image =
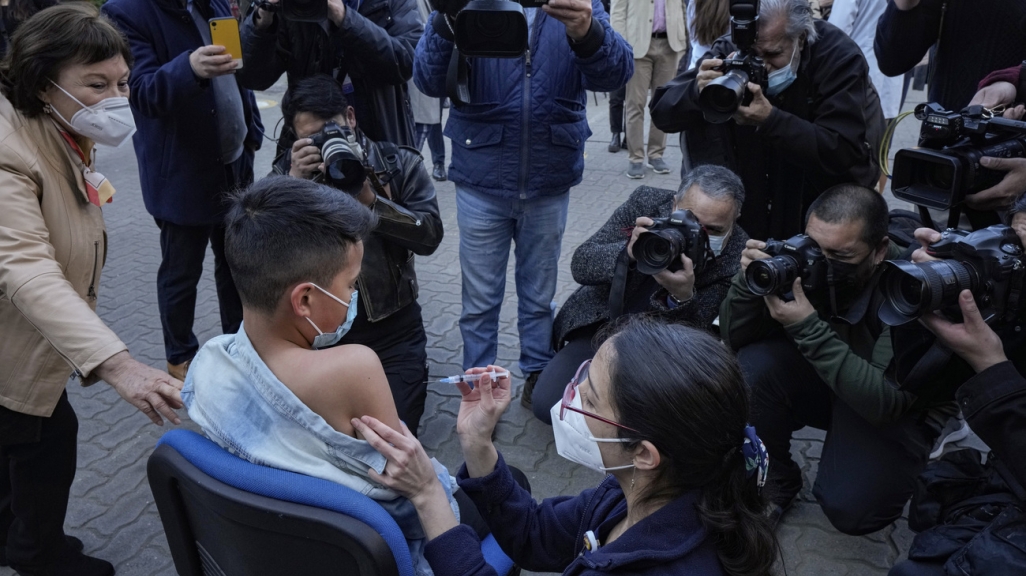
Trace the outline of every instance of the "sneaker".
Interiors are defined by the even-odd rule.
[[[612,138],[608,146],[608,151],[611,153],[615,153],[620,151],[622,147],[621,139],[621,135],[617,132],[612,134]]]
[[[533,390],[541,372],[532,372],[527,375],[524,384],[521,397],[521,405],[528,410],[532,410],[532,400]]]
[[[648,164],[653,170],[657,174],[667,174],[671,172],[670,168],[662,158],[658,158],[650,159]]]
[[[941,457],[947,444],[954,443],[963,440],[970,434],[970,430],[960,411],[957,416],[950,418],[938,436],[935,442],[934,448],[929,455],[929,459],[933,460]]]
[[[66,535],[67,546],[74,552],[80,552],[84,549],[84,545],[82,541],[75,537]],[[0,547],[0,567],[6,567],[9,565],[6,553],[6,547]]]
[[[634,179],[640,179],[644,178],[645,174],[645,169],[642,163],[637,163],[631,162],[628,169],[627,174],[628,177]]]
[[[444,166],[444,162],[436,162],[433,167],[432,176],[434,180],[439,181],[447,181],[447,176],[446,171]]]

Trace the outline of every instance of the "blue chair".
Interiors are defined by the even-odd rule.
[[[147,465],[148,477],[176,568],[180,576],[249,576],[302,574],[306,576],[351,574],[365,576],[414,576],[408,545],[395,521],[375,501],[349,488],[324,480],[250,463],[227,452],[202,435],[186,430],[171,430],[161,438]],[[485,559],[500,575],[511,573],[515,567],[490,535],[481,543]]]

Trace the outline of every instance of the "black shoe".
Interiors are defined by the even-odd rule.
[[[70,535],[66,535],[67,546],[73,551],[79,553],[84,549],[84,543],[79,539]],[[6,546],[0,548],[0,567],[6,567],[9,565],[6,553]]]
[[[73,550],[71,542],[54,564],[42,567],[25,567],[11,566],[19,576],[114,576],[115,572],[113,565],[109,562],[83,554],[79,551]]]
[[[533,390],[541,372],[532,372],[527,375],[523,388],[521,398],[521,405],[529,410],[532,410],[532,400]]]
[[[620,132],[616,132],[612,134],[612,138],[608,146],[608,151],[611,153],[615,153],[621,150],[622,146]]]
[[[433,167],[432,176],[434,180],[439,181],[447,181],[447,176],[446,171],[444,166],[444,162],[436,162]]]

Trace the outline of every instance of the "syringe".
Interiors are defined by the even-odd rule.
[[[474,383],[478,382],[482,376],[487,375],[494,381],[499,378],[508,378],[510,374],[506,371],[499,372],[492,371],[478,374],[462,375],[456,375],[441,379],[437,382],[445,384],[455,384],[459,382]]]

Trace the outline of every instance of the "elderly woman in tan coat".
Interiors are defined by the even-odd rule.
[[[77,420],[64,388],[72,374],[88,385],[102,379],[159,425],[163,417],[179,424],[173,409],[180,407],[180,382],[131,358],[126,346],[94,313],[107,242],[101,207],[112,199],[113,185],[92,169],[90,153],[95,142],[116,146],[127,140],[135,130],[127,99],[131,54],[125,38],[87,3],[48,8],[25,22],[14,36],[0,69],[0,349],[0,565],[9,565],[21,575],[51,574],[106,575],[115,573],[110,563],[83,555],[81,541],[62,532],[70,489],[76,470]]]

